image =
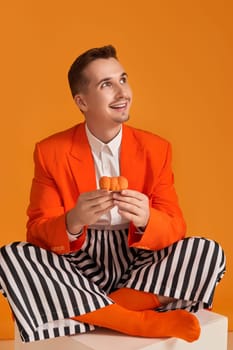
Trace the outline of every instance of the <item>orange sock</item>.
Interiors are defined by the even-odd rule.
[[[116,303],[130,310],[139,311],[153,309],[155,309],[161,305],[159,301],[157,296],[155,294],[142,291],[135,290],[130,288],[122,288],[120,289],[115,291],[108,295],[109,299],[110,298]]]
[[[184,310],[178,310],[161,313],[150,310],[142,311],[134,311],[128,310],[116,304],[112,304],[92,312],[79,316],[74,317],[73,319],[81,322],[90,324],[115,330],[128,335],[146,337],[154,338],[159,337],[175,337],[183,339],[189,342],[191,342],[199,338],[200,328],[197,318],[192,314]]]

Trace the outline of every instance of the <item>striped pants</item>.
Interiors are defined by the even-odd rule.
[[[16,242],[0,248],[0,290],[8,300],[18,326],[23,341],[27,342],[86,332],[95,328],[91,325],[80,323],[69,318],[93,311],[114,303],[107,295],[120,288],[125,287],[157,294],[177,299],[178,300],[156,310],[164,311],[182,308],[194,312],[201,308],[209,308],[212,304],[215,287],[222,277],[225,271],[225,256],[220,246],[215,242],[204,238],[196,237],[187,238],[159,251],[150,251],[128,247],[127,239],[128,229],[106,230],[88,229],[85,243],[79,251],[64,255],[59,255],[24,242]]]

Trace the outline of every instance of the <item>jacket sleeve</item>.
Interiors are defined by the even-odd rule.
[[[27,241],[42,248],[56,252],[58,254],[62,254],[79,249],[82,245],[85,238],[85,233],[79,237],[76,241],[70,243],[66,230],[66,224],[64,204],[55,181],[46,166],[40,149],[40,145],[37,143],[34,153],[34,161],[35,167],[30,196],[30,203],[27,212],[28,217],[27,228]]]
[[[155,182],[155,185],[149,198],[150,202],[150,216],[148,224],[143,235],[136,233],[136,229],[132,223],[130,224],[129,235],[129,246],[138,248],[153,250],[158,250],[166,247],[183,238],[184,238],[186,231],[186,226],[178,201],[174,186],[174,178],[171,166],[171,147],[168,142],[166,154],[162,168]]]

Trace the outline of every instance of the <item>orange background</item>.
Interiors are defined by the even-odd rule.
[[[233,177],[232,95],[233,89],[233,6],[231,0],[160,1],[156,0],[133,1],[121,0],[114,2],[102,0],[81,2],[77,0],[55,1],[14,0],[1,3],[0,21],[1,49],[1,132],[0,145],[1,167],[1,230],[0,245],[25,238],[26,210],[33,171],[32,154],[35,142],[48,135],[66,128],[83,119],[72,101],[66,78],[68,68],[77,55],[89,48],[111,43],[118,49],[119,57],[129,75],[134,94],[134,102],[132,110],[130,124],[159,134],[172,141],[177,190],[188,225],[188,235],[199,234],[219,241],[225,250],[228,260],[228,271],[222,283],[218,286],[213,310],[229,316],[229,328],[233,331],[233,280],[231,276],[233,272],[232,236],[233,232],[233,189],[232,185]],[[0,339],[13,337],[13,326],[6,300],[0,297]]]

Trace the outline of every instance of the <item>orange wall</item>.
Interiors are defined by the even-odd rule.
[[[66,79],[67,69],[77,54],[91,47],[111,43],[118,48],[120,58],[129,74],[134,93],[134,102],[130,124],[155,132],[169,139],[173,143],[176,186],[187,221],[189,234],[198,234],[218,240],[225,249],[228,260],[228,271],[216,294],[214,310],[229,316],[230,330],[233,330],[233,281],[231,277],[233,270],[232,237],[233,227],[232,219],[233,177],[232,152],[233,148],[232,96],[233,88],[233,27],[232,22],[233,6],[231,0],[173,1],[146,0],[142,2],[122,0],[113,3],[105,0],[82,2],[76,0],[58,1],[47,1],[14,0],[1,3],[0,23],[1,47],[1,133],[0,143],[1,169],[1,228],[0,245],[16,240],[23,240],[25,236],[25,215],[33,169],[32,152],[36,141],[54,132],[66,128],[83,119],[71,99]],[[9,309],[5,299],[0,297],[0,338],[13,337],[13,332]]]

